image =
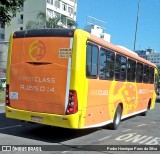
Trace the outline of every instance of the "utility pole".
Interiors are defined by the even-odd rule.
[[[140,0],[138,2],[138,9],[137,14],[136,27],[135,33],[134,46],[134,52],[136,47],[136,46],[137,32],[138,26],[139,12],[140,4]]]

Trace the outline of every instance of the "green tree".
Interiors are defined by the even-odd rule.
[[[51,18],[47,16],[45,12],[41,11],[39,11],[36,17],[37,17],[36,20],[37,21],[32,21],[32,20],[27,22],[26,26],[25,27],[26,29],[41,28],[60,28],[60,25],[57,23],[61,20],[60,19],[59,17]]]
[[[1,0],[0,3],[0,22],[4,24],[9,23],[13,17],[15,17],[17,12],[20,10],[21,6],[23,6],[23,4],[25,0]]]
[[[67,25],[69,28],[76,27],[78,26],[76,22],[72,20],[68,20]]]
[[[160,66],[157,67],[158,71],[158,79],[157,79],[159,83],[160,81]],[[160,83],[159,86],[160,88]]]

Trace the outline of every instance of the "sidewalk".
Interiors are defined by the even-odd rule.
[[[0,107],[4,107],[5,105],[5,103],[0,103]]]
[[[0,107],[3,106],[4,106],[5,102],[5,91],[1,91],[0,89]]]

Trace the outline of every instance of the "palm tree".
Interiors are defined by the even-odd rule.
[[[77,27],[77,23],[75,21],[69,20],[67,22],[67,26],[70,28]]]
[[[26,29],[41,28],[60,28],[60,25],[58,24],[60,20],[60,18],[58,17],[51,18],[48,16],[47,16],[45,12],[41,11],[39,11],[36,17],[37,20],[36,21],[32,21],[32,20],[27,22],[26,26],[25,27]]]
[[[46,23],[46,27],[49,28],[59,28],[62,27],[58,24],[60,20],[60,18],[48,18],[47,22]]]

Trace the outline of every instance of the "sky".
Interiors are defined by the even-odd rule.
[[[136,23],[138,7],[138,0],[78,0],[77,19],[78,28],[83,29],[86,24],[86,20],[87,16],[91,16],[99,19],[106,22],[106,28],[105,32],[111,35],[111,43],[124,46],[131,50],[135,49],[134,48],[134,44],[136,27]],[[153,49],[158,52],[160,52],[160,0],[140,0],[139,14],[138,18],[138,22],[136,42],[136,50],[144,50],[149,48]]]

